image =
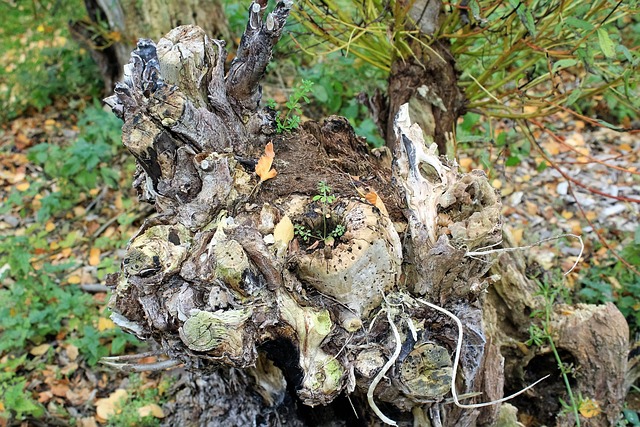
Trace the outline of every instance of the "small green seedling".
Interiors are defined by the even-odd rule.
[[[321,233],[314,234],[311,230],[303,225],[294,225],[294,233],[298,236],[305,242],[307,242],[311,239],[315,239],[324,241],[326,246],[333,243],[334,239],[343,235],[347,228],[341,224],[336,225],[332,230],[328,231],[327,220],[331,218],[330,205],[336,201],[337,197],[333,194],[331,194],[331,188],[325,181],[320,181],[318,184],[318,194],[311,199],[315,202],[320,202],[322,206],[323,228]]]
[[[307,95],[312,89],[314,83],[311,81],[303,79],[300,85],[295,88],[285,105],[287,109],[286,114],[278,113],[276,117],[276,129],[277,133],[289,132],[298,128],[301,121],[302,110],[300,101],[302,100],[308,104],[310,101]],[[267,100],[267,106],[276,110],[277,104],[273,99]]]

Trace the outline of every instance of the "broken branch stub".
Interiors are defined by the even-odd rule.
[[[294,390],[302,403],[311,406],[330,404],[340,393],[347,392],[369,412],[365,397],[396,407],[397,416],[411,419],[414,407],[438,414],[449,392],[458,330],[451,318],[421,303],[420,298],[433,301],[461,318],[467,342],[461,347],[458,389],[463,393],[472,392],[482,370],[485,345],[481,292],[487,287],[486,273],[491,263],[464,256],[469,250],[498,243],[501,234],[500,201],[482,173],[458,174],[456,164],[441,160],[425,142],[419,129],[409,123],[404,106],[395,124],[399,142],[392,170],[375,160],[345,121],[335,118],[290,135],[275,135],[271,113],[259,108],[261,79],[292,3],[280,1],[266,18],[260,2],[251,3],[249,23],[228,75],[224,78],[225,43],[209,39],[199,27],[177,27],[157,44],[141,39],[125,70],[125,78],[107,102],[123,121],[123,142],[139,163],[134,184],[141,200],[154,204],[159,215],[146,221],[129,243],[110,303],[115,323],[141,338],[158,342],[169,358],[191,369],[210,372],[221,367],[246,369],[273,361],[269,374],[270,391],[260,390],[267,404],[276,404],[287,390]],[[254,166],[270,140],[274,146],[273,164],[279,172],[261,183]],[[319,180],[332,187],[336,199],[322,204],[315,196]],[[369,187],[382,199],[371,204],[357,187]],[[444,425],[455,425],[464,415],[452,408]],[[296,225],[308,231],[307,240],[293,232]],[[332,159],[337,148],[347,161]],[[279,351],[282,342],[294,351]],[[478,416],[466,413],[465,422]],[[339,225],[341,232],[327,235]],[[261,376],[253,367],[250,375]]]

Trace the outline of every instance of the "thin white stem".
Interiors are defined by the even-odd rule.
[[[475,251],[466,252],[465,256],[471,257],[491,254],[512,252],[520,250],[529,249],[536,246],[546,242],[559,239],[563,237],[572,237],[578,239],[581,245],[580,252],[576,260],[572,266],[568,271],[563,274],[565,276],[572,272],[575,268],[582,257],[584,249],[584,244],[581,236],[573,234],[568,233],[540,240],[530,245],[523,246],[519,247],[509,248],[503,248],[487,250]]]
[[[511,399],[523,393],[550,376],[550,374],[542,378],[525,388],[511,395],[498,400],[484,403],[472,404],[463,404],[459,402],[455,383],[457,370],[459,363],[463,339],[463,327],[462,323],[458,317],[449,311],[443,308],[422,299],[416,299],[420,302],[448,316],[455,321],[458,328],[458,340],[452,369],[451,390],[454,402],[458,407],[470,409],[494,405]]]
[[[393,354],[373,380],[368,389],[367,394],[367,398],[369,405],[376,415],[385,423],[392,426],[397,426],[397,423],[383,414],[374,401],[374,391],[379,383],[396,361],[400,354],[401,350],[401,340],[397,329],[394,323],[389,310],[387,310],[387,318],[393,333],[396,347]]]

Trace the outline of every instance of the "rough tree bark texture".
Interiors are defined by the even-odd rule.
[[[409,42],[414,55],[409,58],[398,58],[392,63],[386,95],[378,92],[369,98],[364,97],[363,101],[369,108],[376,123],[388,146],[393,149],[396,142],[394,120],[401,106],[409,102],[411,120],[420,126],[428,140],[436,143],[440,154],[447,154],[447,142],[456,125],[456,121],[464,112],[466,100],[457,84],[459,73],[455,66],[455,60],[450,51],[448,40],[438,39],[427,48],[416,40]],[[412,4],[409,14],[417,29],[428,35],[432,35],[436,30],[442,17],[442,4],[440,0],[415,0]]]
[[[228,24],[220,2],[215,0],[84,0],[87,13],[87,20],[70,23],[70,27],[75,38],[87,48],[100,69],[105,85],[106,92],[110,94],[116,82],[122,79],[123,66],[128,63],[130,54],[139,38],[148,38],[157,40],[173,28],[181,25],[190,24],[200,26],[210,36],[229,38]]]
[[[451,426],[491,425],[497,419],[500,408],[464,409],[453,405],[450,389],[453,378],[465,404],[501,397],[505,367],[499,297],[485,314],[491,257],[468,256],[468,252],[501,243],[500,199],[481,171],[461,175],[454,164],[438,157],[436,145],[425,144],[420,128],[410,123],[407,106],[401,107],[395,121],[396,144],[392,159],[372,154],[343,118],[331,117],[321,123],[310,123],[294,134],[276,135],[273,110],[260,108],[260,83],[292,4],[281,0],[268,15],[262,3],[251,4],[249,21],[236,56],[225,77],[225,42],[210,39],[202,29],[192,26],[177,27],[157,43],[141,39],[108,103],[123,121],[123,142],[139,163],[134,183],[141,200],[154,204],[159,215],[146,221],[129,245],[120,274],[110,279],[115,288],[110,304],[115,322],[129,332],[156,343],[169,360],[161,365],[181,364],[185,370],[175,400],[167,406],[166,425],[377,425],[394,420],[400,425]],[[461,320],[465,336],[456,372],[453,362],[459,337],[456,322],[438,307],[445,308]],[[254,172],[258,161],[271,160],[278,175],[262,182]],[[322,200],[319,181],[331,188]],[[274,157],[265,147],[274,144]],[[305,239],[301,230],[316,236]]]

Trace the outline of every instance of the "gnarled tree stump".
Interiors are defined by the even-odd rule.
[[[251,4],[249,21],[236,56],[225,77],[225,42],[210,39],[199,27],[185,26],[174,29],[156,44],[141,39],[109,104],[123,122],[123,142],[139,163],[134,184],[142,201],[155,204],[158,215],[146,221],[129,245],[120,274],[112,278],[115,289],[110,302],[115,323],[142,339],[155,341],[170,360],[161,366],[181,363],[186,371],[176,401],[168,405],[168,425],[374,425],[393,421],[403,425],[464,426],[494,423],[498,414],[498,406],[480,410],[455,407],[450,396],[452,380],[465,404],[487,400],[484,389],[495,399],[502,396],[503,366],[496,338],[488,336],[483,318],[484,294],[489,284],[490,259],[467,256],[469,251],[497,244],[502,240],[500,199],[482,172],[459,173],[455,164],[438,157],[435,145],[428,146],[419,127],[410,124],[406,105],[395,119],[396,141],[392,165],[384,151],[373,154],[342,117],[330,117],[322,123],[309,123],[293,134],[275,134],[275,111],[260,107],[261,80],[292,5],[281,0],[268,15],[259,1]],[[270,158],[278,175],[262,181],[255,171],[259,158]],[[457,371],[453,371],[459,326],[441,307],[461,319],[464,335]]]

